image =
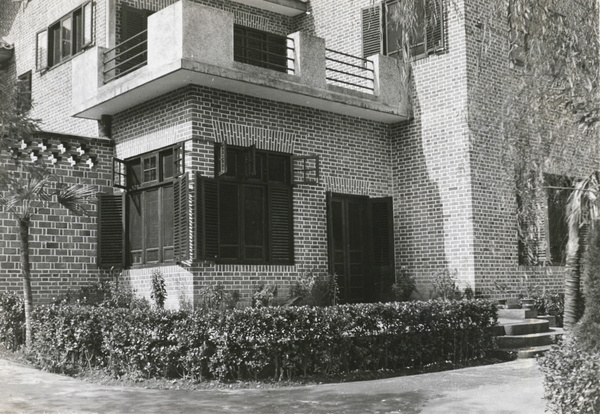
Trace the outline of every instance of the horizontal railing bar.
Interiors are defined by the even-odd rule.
[[[363,86],[363,85],[353,83],[344,81],[337,79],[329,77],[326,77],[326,79],[331,81],[345,84],[360,88],[369,90],[374,91],[374,87]]]
[[[110,59],[104,61],[105,65],[117,59],[125,54],[130,53],[135,49],[147,43],[147,41],[143,41],[128,49],[125,49],[124,51],[117,54],[113,57]],[[140,53],[142,53],[147,50],[147,46],[146,45],[143,52]]]
[[[125,40],[111,49],[110,49],[103,54],[106,55],[118,48],[123,46],[125,44],[142,35],[147,33],[147,29]]]
[[[374,69],[352,64],[350,63],[339,60],[338,60],[331,58],[326,58],[326,61],[329,61],[339,63],[345,66],[353,67],[358,69],[374,73]]]
[[[107,79],[105,75],[105,80],[104,82],[106,83],[124,76],[134,71],[147,64],[147,61],[144,61],[130,68],[111,77]],[[105,74],[115,69],[117,68],[114,68],[104,73]]]
[[[366,58],[363,58],[358,56],[352,55],[342,52],[326,48],[326,51],[338,54],[356,59],[361,60],[364,62],[371,62],[372,64],[372,61]]]
[[[372,78],[346,72],[344,71],[331,68],[326,68],[327,71],[330,71],[342,74],[355,78],[363,79],[369,81],[373,81],[374,79]]]
[[[147,50],[145,50],[119,63],[113,67],[105,71],[104,73],[107,73],[113,70],[115,70],[124,65],[132,60],[140,57],[146,53],[147,53]],[[147,63],[147,59],[143,62]]]

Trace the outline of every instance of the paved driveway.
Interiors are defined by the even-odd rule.
[[[542,377],[534,360],[521,360],[489,366],[371,381],[271,389],[203,390],[155,390],[97,385],[71,378],[43,372],[27,366],[0,359],[0,413],[262,413],[474,413],[523,413],[544,414]]]

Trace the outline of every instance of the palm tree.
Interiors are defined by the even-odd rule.
[[[576,183],[567,203],[567,219],[569,230],[566,259],[568,272],[565,279],[565,296],[564,325],[566,329],[571,329],[577,322],[581,316],[582,300],[580,285],[582,270],[582,259],[587,247],[587,236],[590,227],[594,225],[594,221],[600,217],[597,203],[600,190],[600,172],[596,171],[583,180]]]
[[[52,173],[42,165],[21,163],[16,165],[16,170],[0,169],[0,205],[16,219],[19,224],[21,272],[23,280],[23,289],[25,309],[26,344],[29,348],[32,342],[31,321],[31,316],[33,308],[31,284],[31,278],[29,240],[29,229],[31,225],[31,218],[38,208],[54,204],[63,206],[77,215],[83,215],[88,213],[83,204],[85,199],[93,195],[92,187],[81,185],[62,185],[59,177]]]

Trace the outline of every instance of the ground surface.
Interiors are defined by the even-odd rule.
[[[543,414],[544,410],[542,376],[534,360],[518,360],[506,363],[380,380],[266,389],[164,390],[122,387],[94,384],[68,377],[43,372],[29,366],[0,358],[0,413],[231,413],[446,413],[518,413]]]

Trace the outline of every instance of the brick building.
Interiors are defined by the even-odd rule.
[[[58,209],[43,211],[35,219],[32,247],[34,296],[41,302],[66,290],[119,272],[140,294],[149,297],[151,273],[159,268],[166,280],[168,307],[196,303],[201,289],[221,282],[227,290],[238,290],[246,304],[259,284],[277,284],[280,299],[286,299],[289,288],[307,271],[338,273],[342,299],[347,302],[385,300],[400,268],[417,278],[420,295],[426,297],[435,275],[444,270],[455,272],[463,288],[469,286],[482,295],[494,295],[495,282],[515,284],[525,275],[551,289],[561,289],[564,266],[528,267],[520,265],[515,214],[515,184],[503,161],[501,132],[493,127],[508,87],[511,71],[519,70],[509,55],[508,22],[497,18],[483,54],[481,21],[486,2],[478,0],[427,1],[417,14],[422,23],[410,51],[413,55],[411,78],[398,62],[397,41],[402,33],[390,16],[399,11],[395,5],[368,0],[59,0],[51,4],[37,0],[1,0],[0,34],[15,52],[1,64],[4,75],[15,77],[31,91],[31,116],[42,120],[43,133],[21,149],[23,156],[39,155],[53,164],[66,181],[96,185],[99,194],[95,217],[75,218]],[[2,212],[0,287],[20,289],[16,224]],[[550,232],[544,232],[542,245],[551,246]],[[490,128],[473,127],[475,117]],[[444,7],[431,19],[433,4]],[[583,166],[595,165],[593,155]]]

